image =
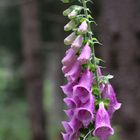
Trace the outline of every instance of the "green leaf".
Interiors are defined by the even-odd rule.
[[[98,85],[93,85],[92,90],[94,95],[99,96],[100,95],[100,91],[98,87],[96,86]]]

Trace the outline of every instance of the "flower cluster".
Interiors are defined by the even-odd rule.
[[[65,112],[69,119],[68,121],[63,121],[62,123],[65,129],[65,133],[62,133],[64,140],[77,140],[82,137],[82,130],[89,130],[92,132],[93,136],[97,137],[101,140],[108,140],[109,136],[114,134],[114,130],[111,126],[110,121],[113,115],[113,113],[121,107],[121,103],[118,103],[115,93],[112,86],[109,81],[112,77],[111,75],[104,76],[101,71],[101,67],[99,65],[100,59],[95,57],[94,46],[95,43],[98,43],[97,39],[93,36],[90,25],[92,17],[88,13],[88,9],[85,4],[89,1],[82,0],[83,6],[74,5],[69,8],[63,12],[63,15],[68,17],[71,20],[64,27],[64,31],[73,31],[70,35],[64,39],[64,44],[71,47],[66,51],[65,57],[61,60],[63,65],[62,70],[67,80],[67,84],[62,86],[61,87],[66,97],[64,100],[68,108]],[[71,0],[61,0],[65,3],[71,2]],[[88,137],[86,134],[83,138]],[[88,127],[92,124],[92,128]],[[80,13],[83,11],[83,14]]]

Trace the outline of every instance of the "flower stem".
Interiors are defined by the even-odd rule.
[[[92,49],[92,60],[91,60],[94,65],[95,69],[95,74],[94,72],[95,75],[97,87],[99,91],[99,98],[101,98],[100,90],[99,79],[97,71],[97,63],[96,62],[95,49],[93,44]],[[82,0],[82,2],[84,9],[84,13],[87,19],[89,20],[89,18],[87,8],[86,0]],[[88,21],[88,35],[90,40],[92,40],[92,34],[89,34],[92,32],[91,25]]]

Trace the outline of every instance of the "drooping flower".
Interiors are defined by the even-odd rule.
[[[81,71],[81,63],[80,65],[79,61],[76,61],[69,72],[65,74],[65,77],[67,77],[68,81],[74,81],[78,79],[80,75]]]
[[[109,136],[114,134],[114,131],[110,124],[110,119],[108,113],[105,108],[104,105],[104,104],[102,101],[99,105],[99,108],[96,114],[95,127],[95,131],[94,129],[93,135],[99,138],[101,139],[99,140],[108,140]]]
[[[88,30],[88,25],[86,21],[83,21],[80,26],[79,25],[78,32],[79,34],[83,34],[87,32]]]
[[[75,111],[72,109],[67,109],[69,110],[64,110],[65,113],[71,120],[74,115]]]
[[[79,129],[80,129],[82,125],[80,121],[73,116],[69,122],[64,121],[62,122],[64,129],[65,127],[66,133],[62,133],[62,135],[64,139],[65,140],[77,140],[79,136]]]
[[[79,119],[82,123],[85,128],[86,127],[88,126],[90,122],[93,122],[94,117],[93,112],[94,114],[94,98],[92,94],[90,94],[89,99],[87,102],[88,103],[83,104],[81,107],[77,108],[76,107],[75,114],[78,120]]]
[[[71,47],[66,53],[66,56],[61,60],[63,61],[61,61],[64,66],[67,66],[74,63],[77,58],[77,56],[75,52]]]
[[[65,94],[69,97],[72,97],[73,95],[73,88],[77,83],[77,81],[73,81],[75,82],[69,82],[65,85],[61,86],[62,89],[64,93]]]
[[[81,126],[81,122],[77,119],[74,117],[68,122],[65,121],[63,122],[62,123],[65,129],[68,134],[72,134],[76,132],[77,132],[77,131]]]
[[[62,59],[62,63],[63,65],[62,70],[64,74],[68,73],[72,68],[74,64],[77,60],[77,55],[76,55],[74,50],[71,48],[66,52],[66,56]]]
[[[71,45],[74,40],[76,39],[76,35],[74,31],[73,33],[72,33],[67,37],[64,39],[64,44],[67,45]]]
[[[89,45],[87,43],[83,48],[81,53],[79,57],[78,56],[78,61],[82,62],[80,63],[82,64],[86,64],[90,61],[91,55],[91,49]]]
[[[122,104],[118,102],[116,97],[116,93],[115,93],[113,88],[111,84],[107,84],[107,86],[106,84],[103,92],[102,95],[103,98],[106,98],[110,100],[110,102],[108,108],[108,112],[110,116],[111,118],[113,114],[116,110],[120,109],[121,105]]]
[[[91,90],[93,78],[93,73],[87,68],[84,73],[83,73],[79,82],[78,85],[74,86],[73,88],[73,92],[74,96],[78,96],[82,103],[83,102],[84,103],[88,100],[91,93]]]
[[[80,35],[78,36],[77,37],[72,44],[71,47],[72,48],[77,52],[80,48],[82,46],[83,40],[83,36]]]
[[[64,101],[69,108],[72,109],[76,108],[77,105],[74,99],[72,98],[67,97],[63,99],[65,100]]]

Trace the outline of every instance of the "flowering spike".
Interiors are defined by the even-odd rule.
[[[112,117],[113,113],[121,107],[121,103],[117,101],[116,95],[109,81],[114,76],[110,75],[104,76],[101,70],[102,66],[99,65],[102,59],[95,57],[95,51],[94,44],[101,45],[98,40],[94,35],[91,29],[91,24],[96,22],[94,20],[90,14],[90,10],[87,6],[87,2],[93,2],[90,0],[77,0],[80,4],[80,6],[76,5],[71,6],[63,12],[63,15],[68,17],[70,21],[64,26],[64,31],[73,31],[70,35],[64,39],[64,44],[72,46],[66,51],[65,57],[62,60],[62,70],[64,75],[67,79],[67,83],[61,87],[65,95],[64,101],[67,106],[67,110],[64,111],[70,120],[62,122],[65,129],[65,133],[62,132],[63,140],[77,140],[81,139],[85,140],[89,134],[93,133],[93,137],[97,137],[101,140],[108,140],[109,136],[114,134],[114,131],[110,124],[110,120]],[[81,130],[84,131],[85,129],[90,131],[86,134],[81,137]],[[65,3],[70,3],[75,0],[61,0]]]

